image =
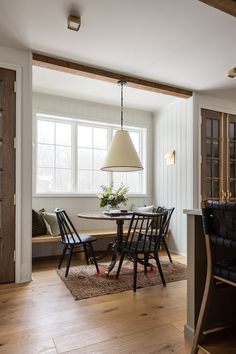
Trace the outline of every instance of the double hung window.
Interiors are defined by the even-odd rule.
[[[114,125],[55,116],[45,114],[37,113],[35,121],[34,140],[34,189],[36,195],[63,194],[93,195],[98,193],[101,185],[109,185],[112,181],[116,188],[122,183],[129,187],[129,194],[146,194],[146,171],[123,173],[119,172],[115,173],[101,171],[101,167],[105,158],[112,139],[118,127]],[[132,140],[142,162],[145,168],[146,158],[146,129],[138,127],[127,127]]]

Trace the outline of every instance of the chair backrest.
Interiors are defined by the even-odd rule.
[[[124,247],[126,248],[139,249],[147,251],[147,250],[151,251],[151,249],[158,250],[163,232],[165,217],[166,213],[142,213],[134,212],[131,219],[127,236]],[[154,227],[158,224],[158,228]]]
[[[165,214],[164,221],[163,235],[166,236],[168,233],[171,217],[173,213],[175,208],[170,208],[160,207],[160,206],[156,208],[155,212],[159,213],[163,213]],[[157,227],[159,227],[158,224]]]
[[[165,208],[164,207],[163,212],[166,213],[166,217],[163,233],[165,235],[167,235],[169,230],[169,227],[171,219],[173,213],[175,208],[174,207],[172,208]]]
[[[209,235],[212,242],[220,246],[231,248],[236,250],[236,203],[233,202],[206,201],[206,207],[202,209],[203,227],[204,233]]]
[[[81,241],[80,237],[71,221],[68,216],[65,210],[59,210],[58,207],[55,211],[57,218],[60,230],[60,233],[62,241],[64,244],[65,242],[70,243],[68,242],[74,243],[78,242],[78,239],[81,243]]]

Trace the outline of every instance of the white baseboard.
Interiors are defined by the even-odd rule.
[[[193,328],[187,325],[187,322],[184,326],[184,338],[189,341],[192,342],[194,337],[194,332]]]
[[[176,250],[174,250],[169,248],[169,251],[172,253],[182,256],[187,257],[187,254],[180,252]]]

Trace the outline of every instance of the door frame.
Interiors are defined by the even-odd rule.
[[[21,258],[21,227],[22,223],[21,206],[21,165],[22,159],[21,144],[21,122],[22,118],[21,111],[22,86],[22,67],[19,65],[11,64],[0,61],[0,67],[6,69],[12,70],[16,72],[16,124],[16,154],[15,177],[16,184],[15,187],[16,198],[15,215],[15,283],[21,282],[21,269],[22,265]]]

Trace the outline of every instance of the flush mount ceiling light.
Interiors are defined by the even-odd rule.
[[[231,69],[230,69],[227,74],[227,75],[229,78],[233,78],[236,77],[236,67]]]
[[[80,27],[81,21],[80,17],[75,16],[71,15],[69,15],[68,18],[68,29],[75,31],[78,31]]]
[[[138,171],[143,169],[143,167],[134,146],[129,134],[127,130],[123,130],[123,86],[127,83],[124,81],[118,81],[118,83],[121,87],[121,128],[116,133],[113,139],[107,155],[101,170],[106,171],[121,172],[125,172]]]

